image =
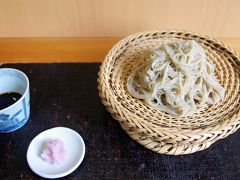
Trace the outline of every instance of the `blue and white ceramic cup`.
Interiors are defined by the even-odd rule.
[[[30,113],[30,102],[29,85],[29,81],[27,76],[22,72],[16,69],[8,68],[0,68],[0,94],[4,93],[13,92],[18,93],[22,95],[20,99],[13,104],[5,108],[0,110],[0,132],[3,133],[11,132],[16,130],[20,128],[28,121]]]

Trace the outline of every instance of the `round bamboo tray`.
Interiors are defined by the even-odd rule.
[[[218,140],[226,137],[234,132],[239,128],[240,120],[240,60],[237,54],[230,48],[217,40],[207,36],[192,32],[186,31],[166,30],[158,31],[143,32],[132,35],[125,38],[119,42],[110,50],[100,68],[98,76],[98,88],[101,99],[106,108],[116,120],[118,120],[121,126],[127,133],[130,137],[147,148],[159,153],[173,155],[188,154],[203,150],[207,148],[212,144]],[[225,88],[225,97],[221,102],[215,105],[207,107],[189,116],[176,118],[168,114],[146,104],[142,101],[134,98],[129,94],[126,85],[128,77],[133,70],[136,63],[140,60],[142,55],[151,48],[156,47],[162,40],[173,40],[176,39],[185,39],[194,40],[200,44],[205,50],[209,61],[215,64],[215,75],[220,84]]]

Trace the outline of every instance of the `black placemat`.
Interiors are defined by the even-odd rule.
[[[117,122],[112,118],[101,103],[98,94],[96,81],[99,64],[87,64],[79,63],[75,64],[68,63],[64,64],[11,64],[1,66],[3,67],[10,67],[19,69],[25,72],[28,76],[30,80],[31,104],[31,113],[30,118],[26,125],[20,129],[12,133],[4,134],[0,134],[0,179],[36,179],[41,177],[34,174],[28,166],[26,159],[26,154],[29,143],[37,134],[47,129],[57,126],[63,126],[71,128],[80,133],[84,140],[86,145],[86,154],[82,164],[71,174],[64,179],[175,179],[179,180],[194,179],[239,179],[240,175],[240,146],[239,131],[225,139],[219,141],[206,150],[189,155],[179,156],[171,156],[158,154],[143,147],[128,137]]]

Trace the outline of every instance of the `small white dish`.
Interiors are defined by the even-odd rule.
[[[33,172],[34,172],[40,176],[46,178],[59,178],[67,175],[71,173],[80,165],[83,160],[85,153],[85,145],[83,140],[81,136],[75,131],[71,129],[63,127],[57,127],[50,129],[46,130],[36,136],[31,142],[28,148],[27,153],[27,161],[29,165]],[[66,153],[64,161],[59,164],[51,164],[43,160],[40,155],[43,151],[44,145],[51,140],[55,139],[57,138],[61,139],[64,144],[64,146]]]

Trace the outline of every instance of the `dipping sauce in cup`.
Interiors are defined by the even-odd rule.
[[[21,71],[16,69],[10,68],[0,68],[0,132],[3,133],[11,132],[16,130],[20,128],[28,121],[30,113],[30,102],[29,85],[29,81],[27,76]]]

